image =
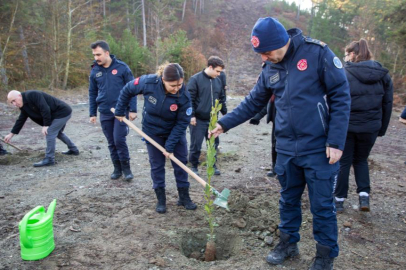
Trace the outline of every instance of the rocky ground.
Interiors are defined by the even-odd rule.
[[[76,98],[65,97],[69,102],[73,102],[73,118],[68,122],[66,133],[78,146],[81,152],[80,156],[68,157],[59,153],[66,149],[61,142],[57,143],[56,167],[33,168],[31,164],[43,158],[45,143],[40,127],[28,120],[20,135],[14,137],[13,142],[22,148],[22,152],[6,147],[13,154],[0,157],[1,180],[0,185],[0,269],[271,269],[304,269],[310,264],[315,252],[315,243],[312,236],[312,222],[307,194],[303,195],[303,218],[300,247],[301,254],[299,258],[286,261],[283,266],[269,266],[264,258],[277,242],[279,216],[278,212],[279,186],[277,179],[265,177],[270,165],[271,126],[262,122],[258,127],[246,123],[221,136],[221,145],[219,165],[223,175],[213,178],[213,185],[220,191],[226,188],[231,189],[230,212],[220,208],[216,208],[218,261],[210,262],[200,261],[208,228],[203,208],[204,202],[202,186],[191,178],[191,196],[198,204],[197,211],[188,211],[176,205],[177,193],[172,169],[168,161],[166,176],[167,182],[168,212],[163,215],[155,213],[155,195],[151,187],[150,171],[145,144],[133,130],[129,133],[128,142],[131,152],[131,165],[136,179],[129,183],[119,180],[115,181],[108,179],[112,169],[105,139],[99,125],[88,124],[88,109],[86,104],[80,104]],[[362,213],[357,210],[358,202],[353,179],[351,181],[350,193],[344,214],[338,215],[339,241],[341,252],[335,263],[335,269],[403,269],[406,262],[404,247],[406,243],[406,205],[405,148],[406,127],[397,121],[398,111],[394,112],[387,136],[378,139],[370,158],[372,184],[372,212]],[[53,199],[58,199],[54,219],[55,250],[45,259],[38,261],[23,261],[20,256],[18,223],[28,211],[39,205],[47,207]],[[1,103],[0,126],[1,137],[7,134],[17,116],[16,112]],[[229,105],[232,109],[241,101],[242,97],[229,97]],[[140,118],[134,123],[140,127]],[[205,175],[203,167],[200,174]]]

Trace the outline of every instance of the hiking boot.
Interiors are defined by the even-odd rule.
[[[66,151],[62,152],[62,154],[67,155],[73,155],[78,156],[79,154],[79,150],[75,151],[71,150]]]
[[[114,180],[119,179],[122,175],[122,169],[120,160],[113,160],[114,170],[112,174],[111,175],[111,179]]]
[[[335,197],[334,199],[336,211],[338,213],[343,213],[344,211],[344,200],[340,201],[337,201]]]
[[[191,169],[193,172],[199,176],[198,167],[196,166],[192,166]]]
[[[156,205],[156,212],[160,213],[161,214],[166,213],[166,199],[165,188],[161,187],[154,189],[156,194],[157,199],[158,201]]]
[[[189,187],[181,187],[183,188],[178,188],[179,199],[177,203],[178,206],[183,206],[188,210],[195,210],[197,207],[197,205],[191,201],[189,194]]]
[[[290,235],[282,232],[280,232],[280,241],[277,245],[268,255],[266,259],[267,263],[275,265],[282,264],[286,258],[291,257],[297,256],[299,253],[297,242],[295,243],[289,243]]]
[[[219,171],[218,169],[214,164],[214,167],[213,167],[215,171],[214,170],[214,175],[221,175],[220,169]]]
[[[333,268],[334,258],[329,257],[329,256],[331,249],[330,247],[321,245],[320,244],[316,244],[316,251],[317,249],[316,255],[311,266],[310,266],[309,270],[333,270]]]
[[[124,174],[124,180],[127,181],[131,181],[134,177],[131,171],[130,166],[130,160],[122,160],[121,163],[121,167]]]
[[[268,177],[275,177],[277,174],[272,170],[270,170],[267,174]]]
[[[369,200],[369,196],[359,196],[359,199],[360,211],[364,211],[369,212],[370,210]]]
[[[8,151],[2,148],[0,150],[0,155],[3,155],[10,154]]]
[[[45,158],[41,161],[33,164],[34,167],[38,167],[49,166],[55,165],[55,161],[51,159],[47,158]]]

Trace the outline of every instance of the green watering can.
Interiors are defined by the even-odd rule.
[[[56,205],[56,199],[54,199],[49,206],[46,213],[43,206],[38,206],[26,214],[19,224],[21,254],[22,260],[39,260],[48,256],[55,248],[53,230],[53,218]]]

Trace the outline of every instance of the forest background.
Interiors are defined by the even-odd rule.
[[[260,74],[260,57],[251,63],[243,60],[238,62],[239,55],[233,54],[232,48],[240,47],[244,49],[243,54],[254,54],[250,49],[250,31],[257,18],[268,16],[276,17],[287,29],[297,27],[303,30],[304,34],[327,43],[340,59],[344,56],[344,47],[350,42],[364,38],[368,40],[375,59],[389,69],[394,83],[396,104],[406,103],[406,15],[406,0],[313,0],[311,9],[303,10],[295,3],[273,0],[262,0],[264,9],[256,11],[250,10],[239,10],[235,16],[246,16],[247,20],[245,27],[231,26],[225,23],[225,18],[241,0],[40,0],[0,0],[0,101],[5,102],[7,90],[16,89],[21,90],[38,89],[46,91],[65,90],[73,93],[79,89],[83,92],[88,88],[88,78],[93,59],[89,45],[97,39],[107,39],[111,48],[111,53],[129,65],[135,77],[149,73],[154,73],[158,65],[165,61],[180,63],[185,71],[186,79],[203,68],[209,55],[218,55],[226,61],[226,71],[232,70],[231,66],[240,65],[244,68],[233,74],[227,73],[229,85],[235,85],[244,70],[253,70],[251,74]],[[246,94],[254,86],[249,84],[241,89],[240,94]],[[231,87],[230,91],[241,88]]]

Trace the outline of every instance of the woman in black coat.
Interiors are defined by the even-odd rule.
[[[350,167],[353,165],[360,206],[360,211],[370,211],[369,203],[370,185],[369,169],[367,160],[371,150],[378,136],[384,136],[389,123],[392,110],[393,94],[393,88],[391,79],[388,70],[376,61],[371,60],[373,59],[366,40],[360,38],[360,40],[349,44],[345,49],[345,70],[349,82],[351,94],[351,111],[349,125],[345,147],[340,163],[340,171],[335,192],[335,200],[337,213],[344,211],[344,199],[347,199]]]

